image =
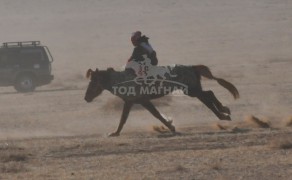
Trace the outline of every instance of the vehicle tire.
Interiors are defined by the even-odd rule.
[[[16,79],[14,87],[18,92],[30,92],[34,91],[36,86],[35,82],[35,78],[31,75],[21,75]]]

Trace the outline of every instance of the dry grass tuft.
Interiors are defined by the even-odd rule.
[[[218,159],[218,160],[208,163],[208,166],[211,168],[209,169],[216,170],[217,171],[222,169],[222,159]]]
[[[282,149],[292,149],[292,142],[286,142],[279,145],[281,146],[278,146]]]
[[[16,146],[14,143],[10,142],[8,143],[7,143],[3,146],[0,149],[0,162],[6,163],[9,162],[22,162],[27,161],[28,157],[27,153],[26,153],[24,148],[22,147]]]
[[[178,165],[175,169],[174,171],[184,172],[188,172],[189,170],[189,169],[181,165]]]
[[[211,165],[211,169],[216,170],[217,170],[217,171],[221,169],[221,165],[219,163],[215,163]]]
[[[3,163],[9,162],[13,162],[11,161],[18,162],[22,162],[27,160],[27,155],[20,153],[21,154],[15,153],[3,153],[1,155],[0,154],[1,162],[5,162]]]
[[[259,128],[269,128],[271,127],[270,122],[266,121],[262,119],[260,119],[252,115],[248,117],[244,120],[249,124],[250,124],[254,125]]]
[[[0,167],[0,173],[15,173],[26,172],[28,171],[23,163],[19,162],[7,162],[9,163],[4,163],[2,164],[1,162]]]
[[[28,155],[24,153],[22,148],[10,147],[8,147],[0,151],[0,173],[13,173],[26,172],[27,170],[24,163],[27,162],[28,158]]]

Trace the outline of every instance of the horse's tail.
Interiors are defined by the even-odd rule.
[[[198,65],[196,66],[192,66],[199,75],[205,77],[209,79],[213,79],[217,81],[219,84],[225,88],[233,95],[234,99],[236,99],[240,97],[237,89],[234,85],[227,81],[223,79],[213,76],[210,70],[207,66],[202,65]]]

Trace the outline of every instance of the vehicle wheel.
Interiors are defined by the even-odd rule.
[[[18,92],[30,92],[34,91],[36,86],[35,85],[35,78],[34,80],[33,76],[29,75],[22,75],[20,76],[16,79],[16,81],[14,87]]]

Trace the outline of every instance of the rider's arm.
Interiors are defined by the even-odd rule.
[[[138,46],[134,48],[131,58],[132,61],[133,59],[138,62],[139,61],[143,61],[144,60],[142,56],[144,53],[143,47],[139,46]]]
[[[151,58],[150,56],[151,62],[151,64],[156,66],[158,64],[158,60],[156,55],[156,51],[153,51],[151,55],[150,54]]]
[[[136,46],[133,50],[132,54],[128,60],[128,62],[132,61],[133,59],[137,58],[138,51],[137,53],[137,48]]]

